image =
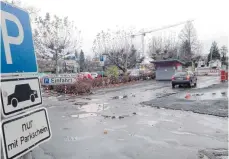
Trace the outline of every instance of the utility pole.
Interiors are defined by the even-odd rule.
[[[55,66],[56,64],[55,69],[56,69],[55,72],[56,70],[56,75],[58,75],[58,54],[56,49],[55,52]]]
[[[212,61],[212,55],[213,51],[211,47],[210,51],[211,55],[210,61]]]
[[[125,66],[124,64],[125,70],[125,74],[127,71],[127,63],[128,55],[126,51],[125,54]],[[132,45],[132,37],[131,39],[131,47]],[[125,38],[126,40],[126,37]]]
[[[144,40],[145,34],[146,33],[142,34],[142,40],[141,38],[142,42],[142,56],[140,53],[140,58],[144,56],[144,54],[145,48],[144,50],[145,45],[143,44],[145,44]]]
[[[127,56],[128,56],[126,52],[125,57],[125,72],[126,70],[125,74],[127,71]]]

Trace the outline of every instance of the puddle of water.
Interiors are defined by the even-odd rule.
[[[66,136],[64,139],[64,141],[69,142],[73,142],[82,140],[87,139],[92,137],[90,136],[79,137],[75,136]]]
[[[162,149],[163,148],[166,148],[170,145],[164,141],[154,140],[148,136],[144,136],[135,134],[134,137],[138,138],[142,140],[142,139],[148,142],[156,145],[160,145]]]
[[[78,118],[78,115],[71,115],[71,117],[76,118]]]
[[[48,108],[53,108],[57,106],[50,106],[46,108],[50,109]]]
[[[159,122],[157,121],[140,121],[136,124],[150,125],[149,126],[155,125]]]
[[[174,123],[176,121],[167,119],[165,119],[160,120],[166,122],[170,122]]]
[[[88,104],[87,102],[77,102],[73,104],[76,105],[82,106]]]
[[[113,99],[123,99],[128,98],[128,95],[123,95],[121,96],[115,96],[111,98]],[[129,97],[131,97],[130,95]]]
[[[91,103],[92,104],[84,105],[79,109],[86,112],[94,113],[102,111],[107,109],[109,107],[107,105],[108,103],[101,104]]]
[[[127,125],[118,125],[120,126],[111,127],[114,129],[122,129],[127,128]]]
[[[179,135],[195,135],[193,134],[188,132],[184,132],[174,131],[170,131],[173,133]]]
[[[91,99],[91,101],[95,102],[101,100],[99,99]]]
[[[49,96],[48,99],[55,99],[57,97]]]
[[[72,118],[84,118],[96,116],[98,115],[94,113],[86,113],[84,114],[79,114],[71,115]]]
[[[109,128],[105,128],[105,130],[109,132],[109,131],[113,131],[112,132],[116,130]]]

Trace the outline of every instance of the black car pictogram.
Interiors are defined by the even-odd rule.
[[[19,84],[21,85],[16,85],[15,88],[14,93],[8,96],[8,105],[12,105],[13,107],[17,107],[18,103],[21,102],[28,100],[31,100],[31,102],[34,102],[36,97],[37,99],[38,97],[38,95],[36,90],[33,90],[31,89],[29,84]]]

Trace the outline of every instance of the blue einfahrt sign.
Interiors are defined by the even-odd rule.
[[[25,11],[9,4],[1,1],[1,19],[0,23],[1,39],[1,54],[0,52],[1,60],[1,68],[0,72],[1,74],[24,73],[36,73],[37,71],[37,65],[36,56],[34,50],[30,20],[28,12]]]

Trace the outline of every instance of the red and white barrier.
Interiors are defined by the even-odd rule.
[[[208,75],[213,76],[220,76],[220,69],[210,69],[210,73],[209,71]]]
[[[209,67],[205,67],[201,68],[196,68],[196,71],[195,71],[198,76],[206,76],[204,75],[211,76],[220,76],[220,69],[216,68],[218,69],[207,68]]]

